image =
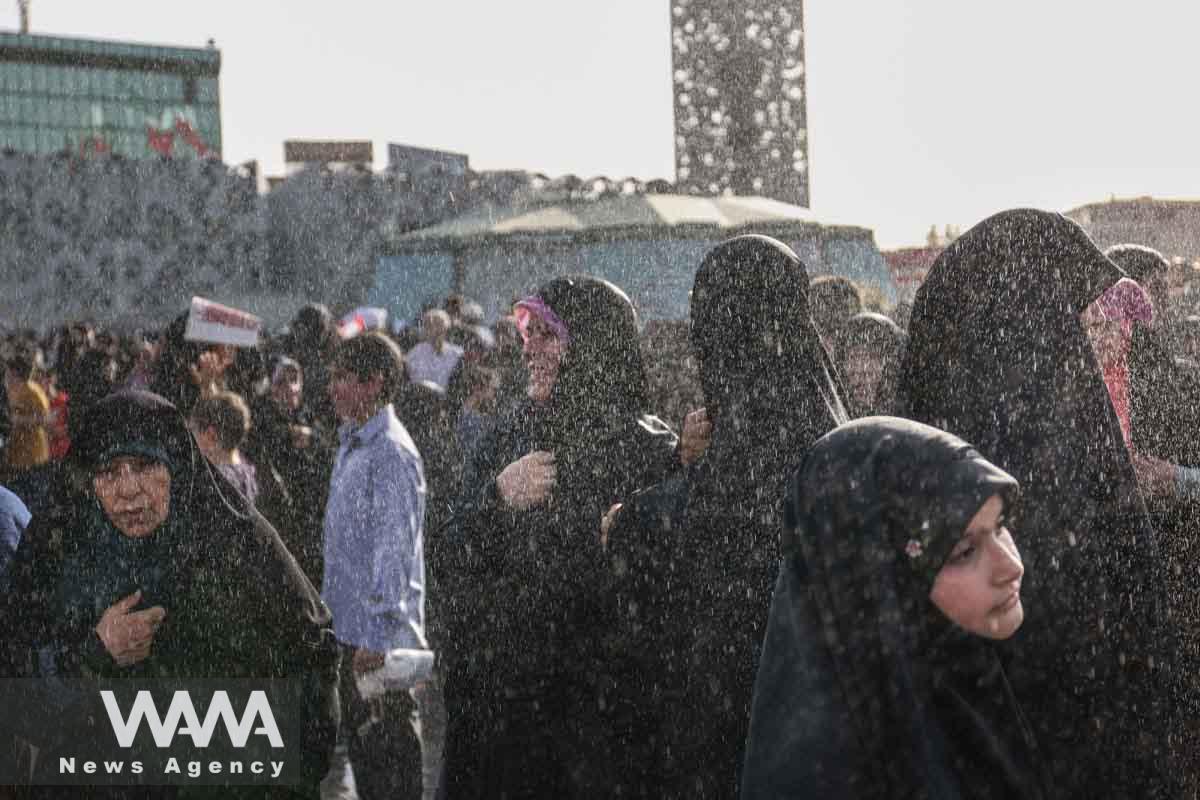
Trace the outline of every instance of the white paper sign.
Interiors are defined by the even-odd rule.
[[[199,297],[193,297],[184,336],[185,340],[245,347],[254,347],[258,345],[262,322],[260,318],[242,311],[215,303]]]

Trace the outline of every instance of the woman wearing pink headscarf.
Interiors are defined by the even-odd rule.
[[[1132,441],[1130,402],[1130,375],[1128,357],[1135,323],[1150,324],[1155,316],[1150,296],[1139,284],[1128,278],[1123,278],[1113,285],[1084,311],[1082,319],[1101,369],[1113,406],[1118,418],[1125,443],[1131,454],[1143,493],[1147,495],[1200,495],[1200,471],[1176,465],[1155,457],[1138,453]]]

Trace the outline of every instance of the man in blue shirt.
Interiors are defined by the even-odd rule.
[[[415,729],[416,707],[409,692],[391,692],[370,700],[360,697],[354,679],[383,665],[386,652],[396,648],[425,649],[423,526],[426,490],[421,459],[409,435],[396,416],[390,400],[405,378],[403,356],[394,343],[376,331],[346,341],[338,350],[330,375],[329,394],[342,426],[324,522],[324,575],[322,595],[333,614],[335,633],[343,648],[342,688],[344,733],[359,795],[362,799],[420,797],[422,784],[420,743]]]
[[[0,592],[7,591],[8,585],[8,567],[17,549],[24,531],[30,520],[30,513],[20,498],[4,487],[0,487]]]

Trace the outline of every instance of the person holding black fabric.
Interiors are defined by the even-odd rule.
[[[788,489],[782,565],[778,576],[755,692],[741,796],[747,800],[793,798],[1041,798],[1050,794],[1036,742],[991,641],[1009,639],[1025,620],[1021,596],[1023,562],[1006,524],[1018,492],[1017,482],[957,437],[918,423],[889,417],[870,417],[843,426],[815,443]]]
[[[1080,316],[1087,306],[1124,276],[1075,223],[1057,214],[1021,208],[991,216],[963,235],[940,255],[916,297],[900,381],[903,415],[957,433],[1021,482],[1023,493],[1019,523],[1027,569],[1024,594],[1037,611],[1007,649],[1013,689],[1023,701],[1060,793],[1068,797],[1170,797],[1178,788],[1168,749],[1171,722],[1165,702],[1177,632],[1165,609],[1162,551],[1148,517],[1119,424]]]
[[[735,794],[750,713],[751,693],[779,557],[778,536],[786,480],[815,440],[848,419],[834,368],[811,317],[806,267],[791,249],[772,238],[750,235],[730,239],[708,252],[697,272],[691,302],[691,343],[698,360],[707,413],[712,422],[711,444],[697,462],[660,485],[625,499],[607,535],[608,556],[616,586],[612,616],[623,623],[606,659],[624,669],[618,682],[639,726],[624,766],[641,797],[729,797]]]
[[[329,610],[283,546],[276,531],[202,459],[179,412],[163,398],[148,392],[126,391],[111,395],[90,407],[72,450],[73,464],[87,477],[85,494],[57,493],[66,501],[32,519],[10,568],[10,591],[0,598],[0,673],[8,677],[36,677],[40,675],[209,679],[244,677],[288,679],[302,684],[304,794],[315,797],[332,755],[338,721],[337,654]]]
[[[647,415],[646,384],[638,342],[635,310],[625,294],[608,282],[581,275],[554,279],[517,305],[529,374],[528,397],[483,439],[464,480],[464,492],[443,537],[446,567],[440,582],[449,604],[443,618],[449,652],[445,691],[449,723],[444,784],[447,797],[556,797],[610,796],[621,778],[608,755],[628,725],[611,705],[612,677],[600,657],[601,643],[613,628],[605,604],[607,573],[597,528],[601,515],[615,501],[662,479],[678,466],[675,435],[657,418]]]

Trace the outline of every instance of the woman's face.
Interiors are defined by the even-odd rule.
[[[567,346],[548,325],[533,315],[524,330],[524,346],[523,351],[529,373],[528,396],[536,403],[544,403],[549,399],[557,379],[559,368]]]
[[[131,538],[148,537],[164,523],[169,513],[171,477],[166,466],[152,459],[130,456],[114,458],[98,469],[93,476],[94,491],[107,517],[122,534]]]
[[[854,404],[859,408],[870,408],[874,406],[877,389],[883,373],[883,363],[878,354],[865,347],[852,347],[846,351],[843,369],[848,391]]]
[[[1020,594],[1023,566],[1020,555],[1003,519],[1003,501],[997,494],[986,501],[972,519],[937,575],[930,596],[931,601],[950,620],[969,632],[986,638],[999,640],[1011,637],[1022,624],[1024,615]]]
[[[272,397],[278,406],[288,412],[294,412],[300,407],[303,397],[303,382],[297,370],[289,368],[281,371],[272,385],[271,390]]]

